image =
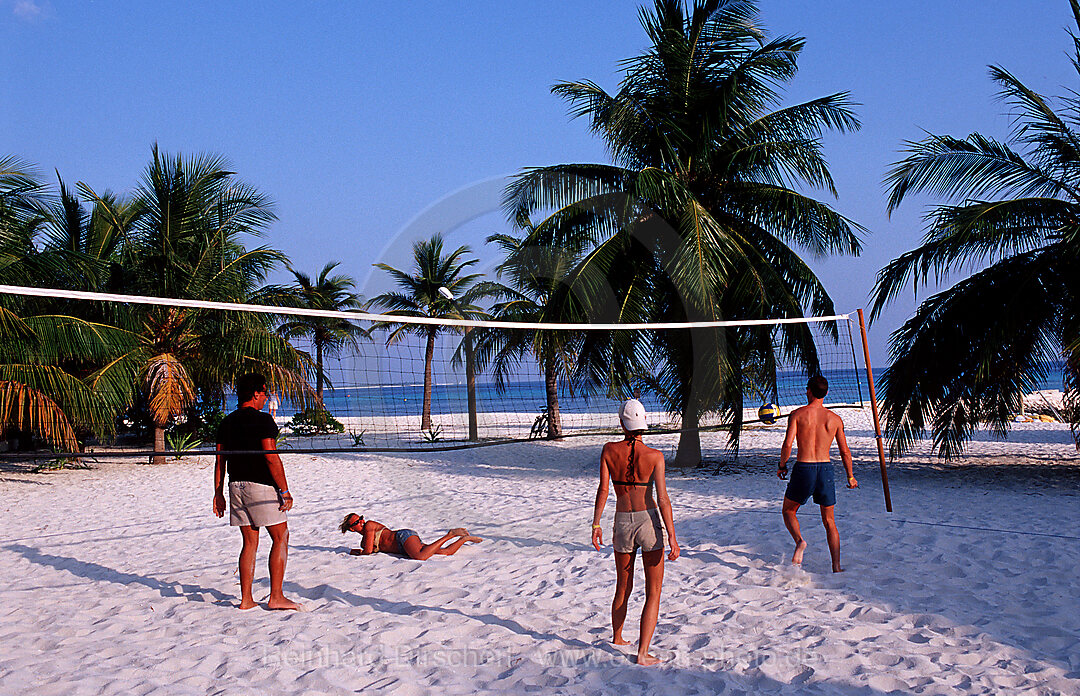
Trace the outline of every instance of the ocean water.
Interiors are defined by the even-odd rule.
[[[398,416],[419,415],[422,407],[423,384],[395,384],[325,389],[324,402],[330,413],[376,416]],[[501,391],[494,383],[478,381],[476,387],[477,409],[480,413],[516,412],[538,414],[546,409],[546,397],[543,381],[537,380],[507,383]],[[858,403],[869,400],[864,371],[846,370],[824,371],[830,382],[829,403]],[[755,407],[774,401],[784,405],[805,403],[806,376],[802,373],[787,372],[778,374],[776,394],[747,395],[746,408]],[[607,413],[617,409],[619,401],[601,394],[587,395],[562,388],[559,395],[560,411],[565,414]],[[432,415],[463,413],[467,411],[467,389],[464,383],[435,383],[432,390]],[[663,407],[653,394],[645,393],[639,397],[649,411],[664,411]],[[289,412],[291,404],[285,404],[282,411]]]
[[[423,384],[389,384],[380,385],[328,388],[324,393],[324,402],[331,413],[343,415],[378,416],[419,416],[422,406]],[[476,386],[477,410],[481,413],[517,412],[539,414],[546,409],[545,389],[541,379],[506,383],[500,391],[493,382],[478,381]],[[830,384],[830,391],[826,402],[853,404],[870,403],[865,370],[848,368],[823,371]],[[773,401],[783,406],[799,405],[805,402],[806,375],[798,371],[778,372],[776,392],[763,395],[747,394],[745,406],[751,408]],[[600,394],[587,395],[560,388],[559,400],[561,413],[569,414],[607,413],[616,410],[619,402]],[[447,415],[467,412],[467,389],[463,382],[435,383],[432,392],[432,415]],[[1041,389],[1062,389],[1061,366],[1055,366],[1037,387]],[[664,411],[663,407],[653,394],[645,393],[639,397],[649,411]],[[297,409],[286,402],[281,411],[287,414]],[[883,371],[875,371],[875,376],[879,378]]]

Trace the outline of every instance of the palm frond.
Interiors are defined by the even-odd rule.
[[[874,300],[870,314],[871,322],[893,300],[906,283],[925,284],[932,278],[939,283],[945,280],[958,263],[964,261],[972,265],[1026,252],[1048,242],[1065,226],[1075,221],[1076,205],[1051,198],[1020,198],[1009,200],[971,203],[961,206],[938,206],[930,219],[930,228],[923,245],[894,259],[879,272],[873,293]]]
[[[75,452],[81,450],[75,431],[63,410],[44,393],[12,380],[0,378],[0,422],[3,426],[26,430],[45,440],[58,451]]]
[[[183,364],[172,354],[158,354],[149,360],[145,368],[147,389],[149,396],[149,410],[156,424],[165,425],[174,417],[181,414],[195,399],[193,385]]]
[[[885,421],[891,439],[890,450],[894,456],[904,451],[931,429],[936,450],[948,460],[958,456],[979,423],[989,423],[1000,437],[1008,431],[1010,414],[1016,412],[1022,395],[1034,390],[1057,354],[1055,336],[1049,330],[1060,310],[1061,277],[1046,265],[1048,250],[1035,250],[1003,261],[924,301],[913,317],[894,333],[891,343],[892,363],[881,379]]]
[[[947,200],[983,199],[1000,195],[1019,197],[1053,197],[1060,192],[1068,192],[1076,198],[1069,184],[1025,159],[1007,145],[978,134],[972,134],[967,140],[961,140],[947,136],[930,135],[921,142],[907,142],[907,157],[893,166],[887,175],[886,182],[891,187],[888,206],[890,212],[896,209],[908,194],[922,192]]]

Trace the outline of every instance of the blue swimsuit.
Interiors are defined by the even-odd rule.
[[[413,536],[419,536],[416,531],[409,529],[402,529],[395,531],[395,539],[400,547],[402,552],[406,554],[404,545],[406,540]]]
[[[805,462],[797,461],[792,469],[785,497],[801,505],[805,504],[812,494],[815,503],[823,507],[835,505],[836,500],[833,469],[830,461],[822,462]]]

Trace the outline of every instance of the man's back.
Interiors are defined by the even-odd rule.
[[[819,402],[798,408],[790,414],[789,420],[794,426],[797,449],[797,462],[825,462],[830,460],[830,448],[843,426],[841,418],[823,406]]]
[[[223,451],[247,451],[264,449],[263,445],[264,439],[276,439],[279,431],[272,417],[256,408],[242,407],[225,417],[219,427],[216,440]],[[226,454],[227,469],[230,481],[244,480],[275,486],[264,454]]]

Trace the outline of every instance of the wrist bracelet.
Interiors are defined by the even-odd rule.
[[[594,524],[593,523],[592,528],[602,528],[602,525],[598,524]]]
[[[289,495],[289,489],[279,490],[279,495]]]

